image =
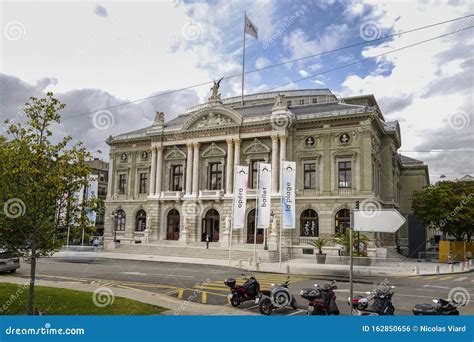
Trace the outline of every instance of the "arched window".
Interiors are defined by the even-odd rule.
[[[348,209],[341,209],[336,213],[335,218],[335,232],[337,233],[339,232],[344,233],[346,229],[350,228],[350,210]]]
[[[170,210],[167,216],[167,237],[166,235],[167,240],[178,240],[179,238],[180,226],[180,215],[178,211],[179,210],[173,209],[171,210]]]
[[[146,228],[146,212],[143,210],[139,210],[136,215],[136,221],[135,230],[138,231],[144,231]]]
[[[305,209],[302,213],[300,217],[300,236],[303,237],[315,237],[319,236],[319,219],[318,215],[315,210],[309,209]]]
[[[116,211],[114,217],[115,215],[115,230],[118,231],[125,231],[125,227],[126,219],[125,212],[122,210],[120,209]]]
[[[208,236],[210,242],[215,242],[219,241],[219,234],[220,216],[218,211],[214,209],[209,209],[205,216],[202,220],[202,236],[201,241],[206,241],[206,236]]]

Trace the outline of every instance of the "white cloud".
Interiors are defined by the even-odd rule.
[[[310,75],[306,70],[302,69],[301,68],[298,72],[300,76],[301,75],[302,77],[306,77]]]
[[[270,65],[271,65],[271,61],[268,59],[264,57],[258,57],[255,61],[255,68],[259,69],[264,68]]]

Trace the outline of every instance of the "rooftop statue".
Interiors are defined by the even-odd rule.
[[[222,77],[217,81],[213,80],[213,86],[210,88],[211,92],[211,96],[209,99],[209,101],[220,101],[221,99],[221,94],[219,93],[219,89],[221,81],[222,81],[223,77]]]

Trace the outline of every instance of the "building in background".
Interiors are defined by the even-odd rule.
[[[104,227],[105,203],[107,195],[108,175],[109,163],[106,162],[98,158],[94,158],[93,160],[86,162],[92,170],[91,173],[92,175],[96,175],[98,179],[98,188],[97,197],[103,200],[103,207],[97,212],[96,217],[96,228],[97,230],[96,235],[103,236],[104,232]]]
[[[283,231],[282,245],[285,251],[299,254],[308,252],[307,244],[319,236],[332,237],[338,232],[343,232],[350,226],[350,211],[359,200],[362,209],[397,208],[407,217],[411,212],[411,193],[429,182],[427,166],[410,164],[407,158],[398,154],[401,143],[400,127],[397,121],[386,122],[373,95],[361,96],[339,99],[328,89],[297,90],[246,95],[242,106],[240,96],[222,100],[215,88],[208,102],[192,108],[166,123],[163,113],[157,113],[154,123],[150,127],[109,138],[110,152],[109,178],[105,220],[105,238],[119,240],[123,243],[198,244],[209,235],[212,245],[228,247],[233,191],[233,165],[249,165],[250,179],[245,229],[233,231],[232,244],[236,249],[243,248],[254,242],[254,233],[260,250],[265,239],[269,251],[278,249],[280,210],[279,168],[281,159],[297,162],[296,229]],[[257,166],[260,161],[272,163],[272,204],[273,222],[265,236],[263,230],[255,230],[255,191]],[[396,234],[370,233],[371,241],[369,251],[372,255],[386,255],[387,247],[395,249]]]

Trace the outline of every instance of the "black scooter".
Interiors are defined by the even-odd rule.
[[[260,285],[256,278],[252,276],[248,277],[242,274],[245,280],[244,285],[236,285],[236,280],[233,278],[229,278],[224,281],[224,284],[230,288],[230,293],[228,297],[230,304],[234,307],[240,306],[243,302],[252,300],[258,303],[261,296]]]
[[[371,316],[390,315],[394,315],[395,309],[392,302],[392,298],[394,294],[395,286],[377,285],[374,290],[366,293],[373,301],[372,305],[370,309],[368,308],[369,304],[369,299],[365,297],[361,296],[355,296],[352,300],[352,311],[353,315],[362,316]],[[351,305],[351,299],[349,296],[348,300],[348,304]]]
[[[465,305],[454,300],[445,300],[440,298],[438,299],[434,299],[432,300],[435,305],[429,304],[416,304],[412,310],[414,315],[420,316],[425,315],[459,315],[458,307]]]
[[[300,293],[301,297],[308,300],[308,306],[307,315],[339,315],[340,312],[336,303],[336,296],[334,290],[337,289],[336,281],[334,280],[329,284],[325,284],[322,288],[318,284],[314,284],[314,288],[310,288],[302,289]]]

